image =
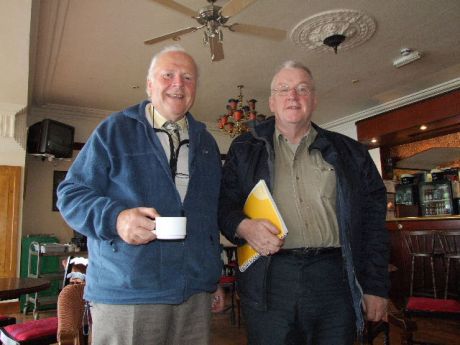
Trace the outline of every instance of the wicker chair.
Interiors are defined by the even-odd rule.
[[[57,313],[58,319],[57,340],[60,345],[82,345],[87,343],[87,339],[83,336],[83,321],[85,309],[85,302],[83,299],[84,284],[71,284],[64,287],[59,296]]]

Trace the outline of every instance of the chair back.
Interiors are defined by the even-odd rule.
[[[409,254],[413,256],[428,257],[432,256],[435,252],[435,247],[436,231],[428,230],[420,230],[416,231],[404,231],[403,234],[404,242]]]
[[[445,231],[440,231],[439,233],[440,241],[444,256],[456,259],[460,259],[460,230],[449,230]]]
[[[80,257],[68,256],[66,261],[62,287],[75,283],[85,283],[86,279],[86,271],[88,263],[88,259],[84,257]]]
[[[65,286],[59,295],[58,300],[58,308],[57,312],[58,316],[58,323],[57,338],[59,345],[80,345],[84,344],[83,331],[83,322],[85,307],[85,302],[83,298],[84,284],[72,284]]]

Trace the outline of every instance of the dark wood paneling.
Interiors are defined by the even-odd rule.
[[[358,140],[370,147],[394,146],[456,132],[460,131],[460,90],[455,90],[448,93],[428,99],[409,105],[366,119],[356,122]],[[418,127],[423,124],[429,127],[422,133]],[[379,139],[377,144],[371,144],[371,138]]]

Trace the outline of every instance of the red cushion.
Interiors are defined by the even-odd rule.
[[[449,299],[439,299],[420,297],[410,297],[407,304],[406,308],[409,312],[410,310],[416,311],[437,312],[450,313],[460,313],[460,301]]]
[[[232,276],[221,276],[219,282],[221,284],[230,284],[236,281],[236,277]]]
[[[33,320],[22,323],[11,325],[4,327],[4,331],[9,335],[9,337],[17,341],[29,341],[39,339],[43,337],[56,336],[57,332],[58,324],[58,317],[50,317],[38,320]]]

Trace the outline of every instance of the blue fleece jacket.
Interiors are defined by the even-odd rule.
[[[72,228],[88,237],[89,261],[85,299],[96,302],[111,304],[179,304],[197,292],[214,291],[221,272],[219,234],[217,222],[217,208],[221,174],[221,164],[219,151],[215,141],[202,123],[198,122],[188,113],[190,146],[189,151],[189,172],[190,178],[187,193],[183,204],[174,185],[166,155],[157,136],[145,117],[146,101],[120,112],[113,114],[101,123],[90,137],[68,172],[66,178],[58,187],[58,206],[64,218]],[[187,216],[187,235],[184,241],[153,241],[144,245],[130,245],[121,240],[116,231],[117,216],[123,210],[137,207],[154,207],[163,216]]]

